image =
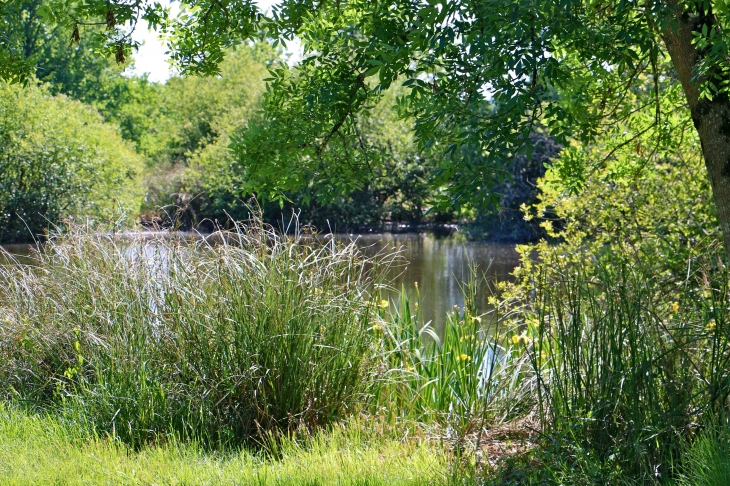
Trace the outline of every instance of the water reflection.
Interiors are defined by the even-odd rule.
[[[12,244],[10,245],[2,245],[1,249],[5,251],[0,251],[0,265],[5,265],[18,262],[24,264],[28,264],[32,263],[32,259],[30,256],[36,245],[24,244]]]
[[[512,272],[519,262],[519,257],[513,245],[505,245],[463,241],[453,236],[442,237],[426,233],[415,234],[339,235],[341,239],[355,239],[356,243],[369,255],[373,255],[384,248],[401,250],[408,263],[406,267],[392,269],[389,276],[396,290],[403,289],[413,295],[417,281],[421,297],[420,304],[420,315],[424,323],[430,320],[437,331],[441,330],[447,313],[454,305],[462,307],[464,302],[460,284],[468,279],[470,265],[474,264],[478,266],[480,274],[485,274],[488,280],[510,280]],[[491,295],[487,284],[483,281],[478,293],[476,304],[481,313],[489,310],[488,297]]]

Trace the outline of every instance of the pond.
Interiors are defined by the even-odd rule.
[[[22,263],[30,263],[30,259],[26,257],[32,252],[33,245],[25,244],[11,244],[9,245],[0,245],[1,249],[13,256],[9,259],[6,253],[0,253],[0,265],[11,263],[13,260]]]
[[[507,280],[512,278],[511,274],[519,262],[519,256],[513,245],[465,241],[457,236],[439,236],[428,233],[412,233],[408,234],[387,234],[339,235],[341,239],[352,238],[366,253],[371,255],[384,248],[391,249],[400,249],[407,262],[407,266],[392,269],[389,276],[395,291],[405,290],[409,295],[415,295],[416,283],[420,293],[420,318],[425,323],[431,321],[438,332],[441,330],[447,312],[451,311],[455,305],[461,307],[465,304],[460,284],[468,279],[470,266],[477,265],[479,274],[487,278],[481,283],[476,302],[477,308],[482,312],[489,310],[488,298],[492,294],[486,281]],[[388,298],[395,299],[398,295],[394,292]]]
[[[419,316],[422,323],[430,322],[440,334],[447,313],[456,306],[463,307],[464,301],[460,285],[468,279],[470,266],[477,265],[480,275],[485,276],[487,281],[510,280],[512,272],[520,261],[513,245],[465,241],[456,235],[442,236],[430,233],[383,234],[337,235],[340,240],[353,240],[368,255],[373,255],[383,250],[390,251],[394,249],[400,250],[407,263],[403,266],[392,268],[386,277],[394,290],[386,296],[391,301],[391,305],[397,305],[398,292],[402,289],[414,298],[417,284],[420,293]],[[480,312],[487,312],[491,307],[488,303],[490,289],[485,280],[481,282],[476,304]],[[31,249],[29,245],[11,245],[3,247],[22,262]]]

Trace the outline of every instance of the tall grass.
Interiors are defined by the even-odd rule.
[[[472,267],[468,281],[462,283],[465,305],[461,308],[455,307],[447,316],[442,335],[438,335],[428,323],[422,323],[418,312],[420,299],[418,292],[411,298],[402,290],[399,304],[386,312],[381,312],[382,317],[375,327],[377,333],[383,335],[381,352],[390,382],[379,390],[379,401],[401,417],[439,426],[455,439],[478,434],[484,426],[504,422],[529,412],[533,402],[531,395],[534,384],[529,361],[520,340],[513,341],[505,338],[513,331],[510,324],[511,315],[502,313],[497,301],[493,309],[481,314],[475,305],[477,293],[481,287],[478,268]]]
[[[703,431],[686,448],[682,476],[676,483],[681,486],[730,486],[730,444],[727,427],[719,429],[711,428]]]
[[[420,295],[402,292],[397,306],[379,299],[380,274],[399,257],[395,253],[368,259],[354,246],[298,230],[287,236],[255,220],[209,238],[186,240],[173,235],[118,237],[78,228],[54,237],[32,256],[30,265],[0,265],[0,400],[52,414],[102,437],[111,435],[140,450],[147,444],[189,440],[209,448],[265,441],[268,450],[285,455],[293,437],[317,437],[317,433],[363,411],[393,421],[419,421],[460,446],[465,438],[478,450],[484,429],[538,411],[545,431],[541,458],[553,456],[552,476],[557,482],[623,480],[654,483],[681,471],[683,484],[714,484],[727,473],[726,449],[727,437],[710,432],[724,429],[730,416],[730,279],[719,252],[707,252],[689,262],[686,276],[656,275],[639,260],[591,260],[566,267],[543,262],[530,300],[494,302],[495,308],[481,314],[475,305],[480,278],[475,268],[463,288],[465,305],[448,314],[443,334],[438,334],[419,317]]]
[[[574,266],[544,279],[538,286],[532,319],[530,356],[538,378],[543,421],[557,447],[580,449],[593,455],[597,462],[640,480],[652,481],[668,477],[670,465],[681,463],[681,445],[691,438],[700,423],[717,424],[727,417],[730,393],[730,344],[728,274],[720,259],[705,256],[692,262],[690,268],[701,268],[695,274],[680,278],[653,275],[639,264],[618,263],[608,266],[596,266],[590,273]]]
[[[0,391],[4,399],[24,403],[31,409],[55,410],[103,434],[109,434],[135,446],[171,437],[193,439],[212,447],[258,440],[283,431],[310,430],[324,427],[359,410],[373,375],[366,361],[371,357],[371,300],[380,268],[388,264],[387,257],[368,261],[353,244],[339,244],[332,239],[315,238],[299,230],[288,237],[256,220],[213,235],[214,239],[186,241],[168,236],[123,239],[78,228],[54,237],[33,256],[34,264],[0,267]]]

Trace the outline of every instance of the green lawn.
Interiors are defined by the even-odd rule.
[[[306,447],[286,440],[277,451],[278,460],[245,451],[229,455],[207,454],[189,444],[151,446],[136,452],[112,440],[85,438],[71,426],[49,418],[42,418],[3,409],[0,413],[0,485],[58,484],[63,485],[285,485],[437,485],[454,483],[445,454],[432,446],[412,440],[400,441],[385,438],[365,439],[359,432],[360,427],[349,430],[339,428],[327,434],[317,435]]]

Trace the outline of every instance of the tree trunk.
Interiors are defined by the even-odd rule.
[[[700,99],[697,83],[692,81],[694,67],[701,58],[701,54],[692,43],[693,37],[692,32],[702,29],[700,22],[708,24],[708,28],[714,28],[712,15],[689,15],[685,12],[678,10],[677,15],[678,24],[662,33],[662,37],[678,75],[690,109],[693,122],[700,139],[703,155],[711,184],[726,252],[730,255],[730,99],[726,93],[714,96],[712,100]]]

